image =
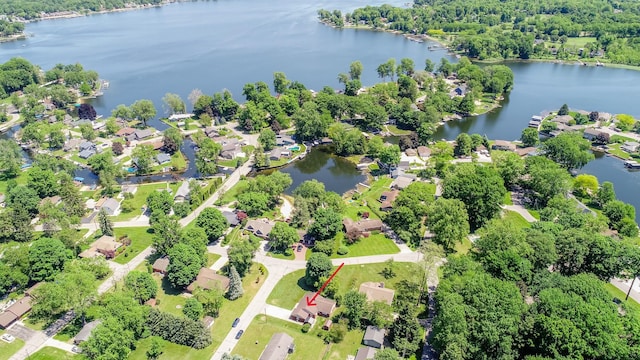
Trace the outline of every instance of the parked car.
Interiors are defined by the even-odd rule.
[[[77,353],[78,354],[82,353],[82,349],[76,346],[73,346],[71,350],[73,353]]]
[[[241,319],[237,318],[233,321],[232,328],[235,328],[238,324],[240,320]]]
[[[242,335],[244,331],[245,330],[239,330],[236,335],[235,338],[236,339],[240,339],[240,338]]]
[[[9,343],[13,342],[15,339],[15,337],[10,334],[3,334],[1,337],[1,339]]]
[[[301,252],[303,248],[303,245],[299,244],[301,245],[298,245],[296,250],[297,252]]]

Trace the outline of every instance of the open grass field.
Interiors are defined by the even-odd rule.
[[[21,348],[24,346],[24,340],[17,338],[11,343],[8,343],[0,339],[0,360],[7,360]],[[6,332],[4,331],[0,331],[0,336]]]
[[[518,226],[524,228],[532,227],[531,226],[531,224],[519,214],[516,212],[505,210],[504,209],[504,214],[503,219],[507,220],[512,221]]]
[[[294,343],[296,347],[294,353],[288,356],[287,359],[292,360],[310,360],[319,359],[341,360],[347,358],[347,355],[354,355],[359,347],[362,339],[363,333],[361,330],[349,331],[342,342],[338,344],[325,344],[323,340],[317,336],[321,329],[321,325],[323,321],[319,321],[310,332],[306,334],[301,332],[301,325],[294,323],[271,317],[260,315],[255,318],[245,332],[233,352],[247,359],[258,359],[271,338],[275,333],[282,332],[286,333],[294,338]]]
[[[209,347],[199,350],[193,349],[189,347],[166,342],[163,349],[164,353],[159,357],[159,360],[201,360],[210,359],[215,351],[229,331],[235,318],[240,316],[253,298],[261,286],[266,275],[259,272],[260,265],[254,264],[247,275],[243,279],[244,296],[239,299],[234,301],[225,300],[220,310],[220,316],[216,318],[211,330],[213,342]],[[141,340],[137,345],[137,347],[128,358],[132,360],[147,360],[146,353],[151,344],[150,338]],[[160,305],[164,311],[162,299]],[[181,308],[176,310],[181,313]],[[179,301],[174,299],[170,301]]]
[[[336,276],[334,281],[339,284],[338,293],[344,293],[351,289],[357,289],[361,283],[372,281],[385,283],[385,287],[394,289],[397,283],[405,279],[420,278],[421,270],[417,264],[395,262],[394,269],[396,276],[390,279],[386,279],[380,274],[387,264],[383,263],[360,265],[350,265],[344,266]],[[309,288],[304,281],[304,276],[305,270],[303,269],[289,274],[281,279],[267,299],[267,303],[287,309],[292,309],[302,297],[306,291],[313,291],[314,289]]]
[[[77,359],[81,358],[81,356],[69,353],[63,350],[52,347],[47,346],[38,351],[30,356],[28,360],[64,360]]]
[[[162,189],[170,188],[173,195],[181,184],[179,181],[175,183],[158,183],[143,185],[139,185],[137,190],[132,199],[124,201],[132,202],[131,203],[133,211],[129,212],[122,212],[116,216],[111,217],[112,221],[116,222],[130,220],[142,214],[141,208],[146,204],[146,200],[149,194],[155,191]]]
[[[237,195],[238,195],[247,189],[248,185],[248,180],[239,180],[232,188],[227,190],[223,195],[216,203],[219,204],[227,204],[232,202],[236,200]]]
[[[115,257],[113,261],[120,264],[126,264],[132,259],[146,248],[151,245],[153,234],[151,233],[149,228],[143,227],[134,227],[130,228],[114,228],[114,234],[116,238],[126,235],[131,239],[131,243],[122,253]]]

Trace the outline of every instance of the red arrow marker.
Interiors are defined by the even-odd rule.
[[[306,298],[307,306],[315,306],[317,305],[314,301],[322,292],[344,265],[344,263],[342,263],[333,273],[325,282],[321,287],[314,295],[310,300],[308,296]]]

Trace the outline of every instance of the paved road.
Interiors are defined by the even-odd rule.
[[[268,275],[261,287],[240,317],[240,321],[237,328],[232,328],[216,351],[212,356],[212,360],[221,360],[223,353],[231,353],[238,341],[235,337],[236,332],[241,329],[246,329],[254,318],[260,314],[269,313],[269,308],[266,302],[269,295],[273,290],[279,281],[286,275],[297,270],[306,268],[306,261],[302,260],[287,260],[277,259],[267,256],[264,250],[266,243],[262,243],[255,257],[255,262],[263,264],[268,271]],[[397,254],[381,255],[357,257],[332,260],[333,265],[337,266],[341,264],[351,265],[377,263],[381,263],[386,261],[391,258],[398,262],[417,262],[422,258],[422,254],[418,253],[399,253]],[[213,246],[208,249],[215,253],[221,253],[227,250],[219,246]],[[278,310],[276,313],[282,315],[282,310]]]

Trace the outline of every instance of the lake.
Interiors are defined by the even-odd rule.
[[[311,149],[304,159],[293,162],[277,170],[281,172],[290,174],[293,180],[292,184],[284,193],[291,194],[302,182],[314,179],[324,183],[326,191],[332,191],[342,195],[344,193],[355,188],[358,183],[367,181],[366,176],[351,162],[342,157],[334,155],[328,147],[320,146]],[[260,173],[268,174],[274,170],[267,170]]]
[[[261,81],[271,84],[273,71],[284,71],[290,79],[299,81],[318,91],[325,85],[339,87],[336,74],[347,71],[350,63],[359,59],[364,64],[363,85],[371,85],[378,81],[376,67],[390,58],[411,57],[419,68],[426,57],[437,63],[443,56],[456,61],[443,51],[429,51],[430,42],[418,43],[393,34],[352,29],[336,30],[317,22],[316,11],[320,8],[350,11],[358,7],[388,3],[402,7],[407,0],[331,0],[308,2],[289,0],[273,2],[253,0],[219,0],[215,1],[179,3],[157,8],[76,18],[45,21],[28,24],[25,30],[34,36],[21,41],[0,44],[0,62],[21,55],[46,69],[58,63],[81,63],[87,68],[96,70],[111,83],[104,96],[93,102],[99,114],[108,115],[117,104],[130,104],[141,98],[152,99],[162,115],[161,97],[168,92],[178,93],[186,100],[191,89],[198,88],[208,95],[227,88],[242,102],[241,89],[245,83]],[[617,113],[628,113],[640,118],[640,104],[637,100],[640,72],[606,67],[588,67],[547,63],[509,62],[515,77],[514,88],[501,107],[485,115],[449,123],[439,129],[435,138],[454,139],[460,132],[479,133],[494,139],[512,140],[518,138],[531,116],[545,110],[557,109],[565,102],[572,108]],[[620,198],[640,209],[640,197],[635,196],[640,174],[612,170],[623,165],[615,159],[600,159],[583,169],[603,179],[613,179]],[[167,128],[163,123],[154,120],[151,124],[159,129]]]

